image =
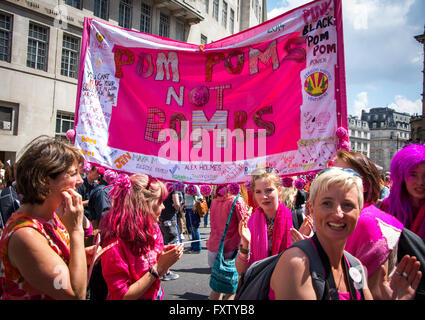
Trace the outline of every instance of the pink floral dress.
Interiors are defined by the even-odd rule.
[[[28,227],[33,228],[42,234],[46,239],[50,247],[68,264],[70,255],[70,240],[69,235],[65,227],[55,213],[50,220],[37,219],[27,213],[14,213],[9,219],[4,229],[0,242],[0,277],[1,299],[6,300],[40,300],[44,299],[48,300],[53,299],[37,289],[32,287],[23,277],[20,273],[18,269],[13,266],[10,261],[8,255],[8,243],[10,238],[15,231],[21,228]]]

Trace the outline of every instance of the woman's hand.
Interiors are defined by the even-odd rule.
[[[160,276],[161,276],[167,273],[169,268],[174,264],[182,257],[183,253],[183,244],[179,244],[177,245],[170,245],[166,246],[160,254],[158,258],[157,266],[157,270]]]
[[[313,220],[312,216],[306,216],[302,224],[299,229],[299,233],[300,233],[306,237],[308,237],[311,233],[313,230]]]
[[[381,291],[384,299],[393,300],[410,300],[414,298],[417,289],[422,276],[422,274],[419,270],[420,266],[420,262],[413,256],[405,255],[397,266],[396,270],[392,275],[388,281],[385,276],[380,283]]]
[[[65,191],[62,191],[62,195],[64,200],[62,205],[59,208],[59,214],[63,223],[67,230],[70,235],[76,231],[83,232],[83,225],[84,209],[82,203],[82,199],[81,195],[71,188]]]
[[[249,217],[245,217],[240,221],[238,230],[241,238],[241,243],[244,249],[249,249],[251,238],[251,234],[249,229],[247,226],[247,221]]]
[[[290,231],[291,243],[294,243],[301,240],[308,238],[308,237],[304,235],[294,228],[291,228]]]

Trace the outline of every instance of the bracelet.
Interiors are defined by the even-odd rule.
[[[248,263],[249,261],[249,257],[250,259],[249,255],[247,258],[242,258],[240,254],[238,255],[238,259],[242,261],[243,262]]]
[[[157,270],[152,266],[150,264],[149,269],[149,273],[153,275],[154,277],[158,279],[159,277],[160,279],[160,277]]]
[[[243,245],[241,243],[239,249],[241,253],[246,254],[250,254],[250,249],[245,249],[241,246]]]

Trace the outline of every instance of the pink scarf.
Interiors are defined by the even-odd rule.
[[[268,248],[267,225],[265,215],[261,207],[257,207],[254,213],[253,213],[248,221],[248,227],[251,233],[251,248],[250,265],[254,262],[268,257]],[[278,209],[276,213],[273,229],[272,246],[272,255],[280,253],[291,245],[290,234],[290,229],[293,225],[292,220],[292,213],[283,203],[279,203]]]
[[[422,206],[415,218],[410,229],[419,236],[423,239],[425,239],[425,205],[422,205]]]

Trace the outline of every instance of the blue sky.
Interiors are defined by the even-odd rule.
[[[361,116],[361,110],[377,107],[390,107],[398,111],[412,114],[417,113],[422,114],[422,101],[423,63],[424,55],[423,46],[413,38],[417,35],[423,34],[425,21],[425,0],[343,0],[343,18],[348,114]],[[267,0],[268,19],[272,18],[301,5],[311,2],[307,0]]]

